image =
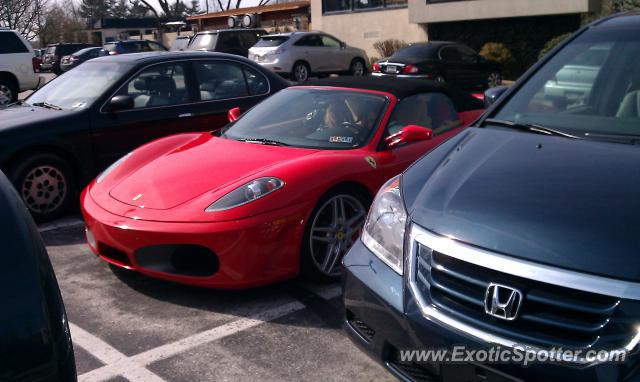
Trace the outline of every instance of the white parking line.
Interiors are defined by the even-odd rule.
[[[74,324],[69,322],[73,342],[88,352],[94,357],[105,364],[112,364],[127,360],[127,356],[109,345],[100,339]],[[133,364],[119,374],[126,378],[131,382],[143,381],[156,382],[164,382],[164,380],[146,368]]]
[[[166,359],[194,348],[226,337],[254,327],[263,323],[268,322],[298,311],[305,309],[305,305],[299,302],[292,302],[258,313],[250,317],[240,319],[232,322],[156,348],[144,352],[128,358],[114,358],[112,362],[104,366],[81,375],[77,378],[80,382],[103,381],[122,375],[132,381],[131,377],[138,377],[137,372],[144,370],[150,373],[145,367],[155,362]],[[113,357],[109,350],[104,350],[104,344],[99,347],[106,357]],[[144,377],[137,380],[155,381]],[[75,334],[72,329],[73,338],[75,342]],[[92,354],[92,350],[84,348]],[[88,344],[89,349],[92,345]]]
[[[58,229],[83,225],[84,223],[82,219],[76,218],[66,218],[48,223],[42,224],[37,227],[40,233],[46,232]]]

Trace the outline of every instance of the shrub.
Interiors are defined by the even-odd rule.
[[[489,60],[495,61],[505,66],[513,61],[513,57],[511,51],[502,43],[489,42],[484,44],[479,53],[483,57]]]
[[[396,51],[408,45],[406,42],[400,40],[394,39],[389,39],[385,40],[381,40],[374,43],[374,48],[380,56],[384,58],[392,56]]]
[[[547,42],[539,53],[539,59],[540,59],[553,49],[555,47],[566,39],[570,36],[571,36],[571,33],[567,33],[553,38]]]

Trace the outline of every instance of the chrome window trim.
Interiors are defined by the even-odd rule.
[[[410,230],[409,247],[405,250],[407,255],[407,275],[409,288],[423,316],[428,320],[451,329],[459,334],[473,337],[478,340],[491,344],[513,348],[517,348],[527,353],[539,353],[554,354],[554,351],[530,345],[484,331],[451,317],[426,302],[418,288],[416,282],[417,243],[424,245],[444,255],[491,269],[509,269],[509,274],[562,286],[574,289],[581,288],[586,291],[622,298],[638,300],[640,296],[640,284],[560,269],[515,258],[492,252],[465,244],[448,237],[437,235],[412,223]],[[624,346],[612,351],[623,351],[630,352],[635,350],[640,341],[640,324],[632,339]],[[588,360],[582,357],[571,363],[584,367],[592,366],[602,362]]]
[[[99,109],[99,114],[115,114],[145,110],[151,110],[190,105],[197,105],[207,103],[233,100],[238,99],[244,99],[258,97],[262,97],[271,93],[271,83],[268,77],[267,77],[258,70],[238,60],[223,58],[181,58],[148,64],[142,67],[133,74],[128,77],[123,84],[116,89],[105,101]],[[157,106],[125,110],[113,112],[106,111],[107,105],[112,98],[133,79],[143,71],[153,66],[174,63],[181,63],[185,64],[197,61],[212,61],[214,60],[225,61],[240,65],[244,72],[244,66],[252,69],[267,81],[268,87],[267,92],[259,94],[228,98],[212,100],[203,100],[181,103],[181,104]]]

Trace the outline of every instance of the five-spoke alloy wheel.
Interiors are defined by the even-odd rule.
[[[343,192],[331,193],[321,201],[311,217],[305,243],[309,252],[303,251],[303,269],[307,274],[311,273],[315,279],[334,279],[340,275],[340,264],[343,257],[359,237],[365,222],[368,203],[363,200],[365,198]],[[304,252],[308,253],[305,259]]]

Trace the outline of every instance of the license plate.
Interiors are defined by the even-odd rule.
[[[386,65],[385,72],[388,73],[396,73],[397,71],[397,67],[393,65],[388,65],[387,67]]]
[[[255,58],[256,56],[256,61],[258,62],[262,62],[266,59],[265,58],[264,56],[256,55]]]

